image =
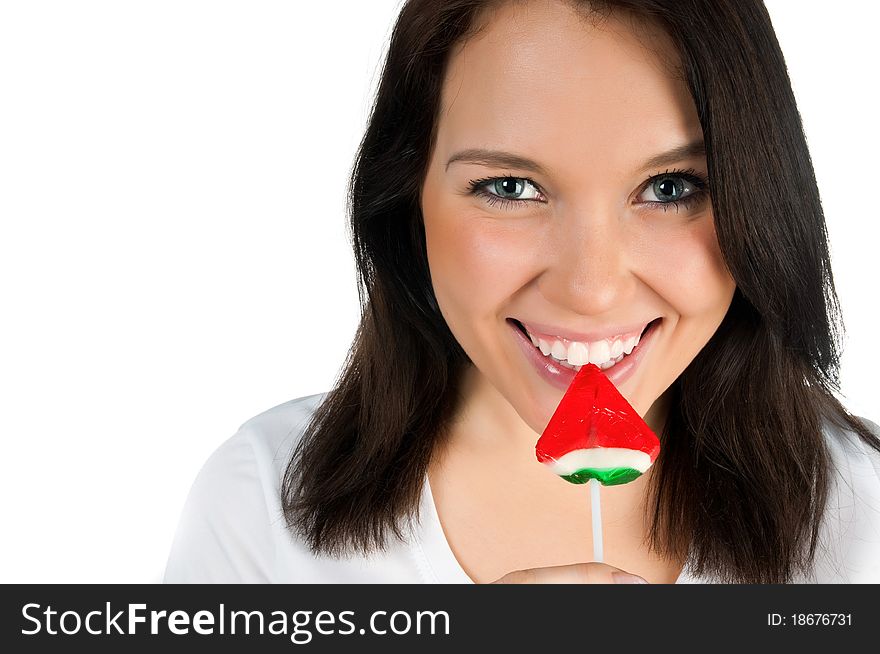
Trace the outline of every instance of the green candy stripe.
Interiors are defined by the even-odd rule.
[[[581,469],[569,475],[563,475],[562,478],[572,483],[579,484],[583,484],[594,478],[599,480],[604,485],[617,485],[627,483],[635,479],[641,475],[639,471],[635,469],[627,467],[616,467],[614,468],[589,468]]]

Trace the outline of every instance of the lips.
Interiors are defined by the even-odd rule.
[[[555,388],[566,390],[577,372],[572,368],[565,367],[550,357],[545,356],[533,345],[521,323],[512,318],[506,319],[510,326],[511,332],[525,358],[543,380]],[[640,340],[631,353],[613,366],[602,371],[611,382],[618,386],[632,376],[643,358],[663,328],[663,320],[661,316],[649,322],[644,328]]]

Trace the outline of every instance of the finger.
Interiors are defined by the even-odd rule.
[[[577,564],[584,579],[582,583],[605,584],[611,583],[616,584],[624,583],[647,584],[648,582],[640,576],[632,574],[610,565],[599,563],[591,562],[589,563]]]
[[[536,581],[537,576],[535,569],[528,569],[509,572],[491,584],[528,584],[541,583]]]
[[[612,573],[617,569],[602,563],[591,562],[571,565],[572,573],[575,578],[571,583],[596,584],[603,584],[612,583]]]
[[[524,570],[513,571],[490,583],[497,584],[569,584],[573,583],[590,584],[629,583],[645,584],[649,583],[642,578],[606,564],[591,562],[584,563],[553,566]]]
[[[613,583],[612,573],[619,569],[600,563],[590,562],[583,563],[543,567],[532,570],[535,579],[530,583],[551,584],[598,584]]]

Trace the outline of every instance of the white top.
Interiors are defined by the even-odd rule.
[[[233,436],[224,442],[207,460],[194,481],[185,504],[165,572],[164,583],[474,583],[458,563],[443,532],[426,474],[421,498],[420,519],[404,544],[390,538],[387,552],[344,559],[317,557],[286,529],[280,505],[280,481],[289,456],[312,412],[326,394],[321,393],[288,401],[246,421]],[[880,583],[880,454],[864,445],[854,433],[826,427],[836,471],[812,576],[795,580],[800,583]],[[676,583],[712,583],[711,579],[693,577],[686,567]],[[877,424],[868,423],[879,434]]]

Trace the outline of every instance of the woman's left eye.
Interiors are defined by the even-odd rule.
[[[640,193],[639,198],[647,205],[661,206],[666,211],[669,206],[675,206],[677,210],[680,205],[686,206],[703,198],[708,186],[708,181],[692,169],[687,171],[677,171],[667,172],[653,176],[647,182],[644,190]],[[643,197],[652,195],[654,199]]]

